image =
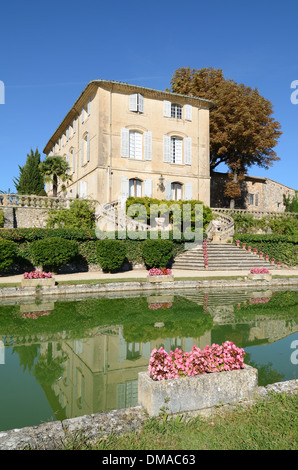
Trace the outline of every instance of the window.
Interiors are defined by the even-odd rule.
[[[129,134],[129,158],[140,160],[142,160],[142,135],[140,132],[134,131],[130,131]]]
[[[173,118],[182,119],[182,106],[177,104],[173,104],[172,102],[171,107],[171,117]]]
[[[130,179],[129,182],[129,196],[134,197],[141,197],[142,195],[142,183],[140,180],[136,179]]]
[[[137,94],[133,94],[129,96],[129,109],[130,111],[143,113],[144,111],[144,96],[138,93]]]
[[[171,140],[171,163],[182,164],[182,139],[176,137],[172,137]]]
[[[86,198],[87,196],[87,182],[85,181],[79,181],[78,184],[78,194],[79,198]]]
[[[72,173],[75,173],[75,150],[73,147],[70,151],[71,156],[72,168]]]
[[[175,183],[171,183],[171,199],[177,201],[182,199],[182,184],[174,182]]]
[[[86,133],[83,138],[81,142],[81,166],[82,166],[90,161],[90,138],[88,133]]]
[[[254,203],[254,194],[250,193],[248,193],[248,205],[253,205]]]
[[[91,109],[91,100],[89,99],[87,103],[83,108],[82,106],[81,115],[81,119],[82,125],[90,115]]]
[[[133,130],[130,131],[126,128],[121,128],[121,157],[125,158],[129,158],[138,160],[142,160],[143,156],[143,133]],[[152,137],[151,132],[144,132],[144,140],[145,144],[144,155],[145,160],[151,160],[152,148]]]

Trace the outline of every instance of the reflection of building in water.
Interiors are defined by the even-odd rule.
[[[145,343],[127,343],[123,337],[123,330],[121,326],[115,326],[109,328],[93,331],[94,335],[87,338],[74,340],[67,340],[63,342],[52,343],[53,359],[67,357],[64,363],[64,375],[52,385],[52,389],[59,401],[60,405],[65,411],[66,417],[74,417],[101,411],[130,407],[138,405],[138,373],[147,369],[150,356],[152,349],[163,346],[168,352],[177,347],[190,351],[193,345],[203,348],[211,342],[211,332],[207,332],[202,338],[159,338],[153,341]],[[47,342],[41,345],[41,355],[47,355]]]

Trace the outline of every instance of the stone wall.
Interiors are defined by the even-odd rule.
[[[49,209],[31,208],[25,207],[13,208],[9,207],[7,208],[3,208],[4,216],[4,228],[33,228],[31,227],[43,228],[46,226],[47,216],[48,218]]]
[[[295,190],[272,180],[265,178],[252,177],[247,175],[244,180],[240,182],[241,192],[241,197],[235,201],[235,207],[241,209],[266,211],[279,212],[285,212],[285,206],[283,202],[283,195],[293,197],[295,194]],[[230,199],[224,195],[225,184],[226,184],[228,178],[227,173],[213,173],[211,176],[211,207],[216,208],[230,208]]]

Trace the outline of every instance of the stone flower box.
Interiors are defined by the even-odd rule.
[[[50,287],[55,286],[55,278],[39,278],[37,279],[22,279],[21,282],[21,286],[24,287],[35,287],[39,286],[42,287]]]
[[[172,275],[155,275],[157,276],[152,275],[148,275],[147,278],[148,281],[152,283],[166,282],[170,282],[174,281],[174,276]]]
[[[189,377],[185,377],[165,380],[155,381],[150,378],[148,372],[140,372],[138,376],[138,397],[139,405],[143,406],[150,416],[157,416],[160,412],[162,407],[166,407],[167,414],[173,414],[187,412],[193,412],[206,409],[223,404],[240,402],[240,400],[252,398],[258,387],[258,370],[245,364],[243,369],[204,374]]]

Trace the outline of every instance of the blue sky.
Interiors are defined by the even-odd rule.
[[[163,90],[170,86],[170,80],[175,70],[180,67],[202,68],[211,67],[222,69],[225,77],[258,89],[261,95],[272,102],[275,119],[281,123],[283,134],[276,149],[281,160],[268,170],[252,167],[248,174],[267,177],[297,189],[298,123],[298,106],[291,103],[291,83],[298,78],[298,30],[297,26],[298,10],[298,1],[286,0],[282,2],[263,0],[245,2],[232,0],[198,0],[172,1],[164,0],[113,2],[65,0],[47,2],[2,0],[0,7],[0,79],[5,85],[5,104],[0,104],[0,190],[16,191],[12,180],[19,175],[18,165],[23,165],[30,150],[38,148],[44,160],[43,148],[56,128],[88,82],[94,79],[111,79]]]

